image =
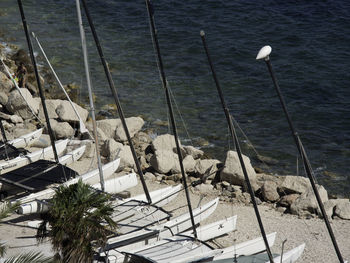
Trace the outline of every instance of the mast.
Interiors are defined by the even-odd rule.
[[[46,106],[44,94],[42,89],[38,71],[36,62],[33,51],[32,45],[29,34],[26,19],[24,13],[22,2],[22,0],[17,0],[20,12],[24,30],[25,32],[28,47],[32,64],[33,64],[35,75],[37,81],[37,85],[38,87],[41,100],[46,121],[49,134],[52,147],[56,163],[57,163],[58,165],[59,161],[55,145],[53,132],[50,123],[47,108]]]
[[[153,14],[154,16],[154,11],[150,0],[146,0],[146,4],[149,17],[150,25],[151,29],[151,33],[156,51],[158,60],[158,65],[159,67],[162,84],[166,95],[166,99],[170,116],[172,128],[174,135],[180,166],[185,193],[191,219],[192,227],[194,233],[194,237],[197,238],[197,234],[194,219],[191,205],[190,198],[187,185],[186,176],[183,164],[183,159],[180,147],[179,142],[174,115],[170,98],[170,94],[168,89],[167,82],[162,61],[157,35],[155,27],[154,19]]]
[[[120,118],[131,150],[135,163],[145,194],[149,204],[153,203],[149,194],[142,170],[135,151],[127,125],[125,119],[124,115],[118,96],[113,80],[102,50],[95,28],[91,17],[85,0],[81,0],[82,2],[89,25],[94,38],[95,43],[106,75],[109,85],[115,101]]]
[[[38,46],[42,53],[55,78],[63,92],[70,103],[73,109],[79,120],[80,131],[83,135],[83,133],[88,133],[88,131],[85,126],[83,121],[80,116],[77,110],[66,91],[63,86],[63,85],[58,77],[49,60],[38,38],[34,33],[33,31],[32,34],[32,35],[36,41]]]
[[[259,52],[256,58],[257,60],[264,59],[268,68],[271,77],[277,94],[289,125],[293,137],[299,153],[303,162],[304,168],[310,182],[323,217],[332,242],[338,258],[339,262],[343,263],[344,261],[343,259],[332,229],[330,224],[317,188],[316,185],[313,171],[310,163],[305,151],[298,133],[297,132],[294,127],[287,109],[286,104],[283,97],[278,83],[272,68],[271,62],[269,56],[272,50],[271,46],[264,46]]]
[[[232,118],[229,112],[229,110],[225,102],[223,94],[217,77],[215,71],[209,52],[205,37],[204,31],[201,31],[200,33],[202,41],[208,60],[212,73],[217,89],[221,102],[226,118],[230,131],[232,139],[234,142],[241,166],[245,179],[247,186],[258,222],[259,226],[265,245],[270,262],[273,263],[273,258],[268,242],[262,221],[258,208],[255,198],[254,192],[251,186],[247,171],[244,163],[237,135],[232,122]]]
[[[95,112],[94,104],[92,94],[92,86],[90,77],[90,73],[88,60],[88,56],[86,42],[85,34],[82,21],[80,5],[79,0],[76,0],[76,6],[79,25],[80,34],[83,53],[84,59],[85,72],[87,83],[89,95],[90,107],[91,114],[93,126],[93,132],[94,136],[95,144],[97,159],[98,166],[100,178],[101,190],[104,191],[105,187],[102,167],[100,154],[99,147],[99,141],[98,139],[97,130]]]

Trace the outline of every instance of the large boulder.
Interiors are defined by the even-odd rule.
[[[330,199],[323,203],[324,207],[324,209],[328,218],[331,219],[334,215],[335,209],[338,204],[341,208],[341,205],[348,203],[350,204],[349,201],[349,199]],[[320,209],[321,208],[317,207],[317,211],[318,215],[322,218],[322,214]]]
[[[175,140],[173,135],[167,134],[163,134],[165,135],[160,135],[155,138],[152,143],[152,147],[154,151],[155,152],[160,150],[163,151],[169,151],[176,152],[176,145]],[[181,144],[179,141],[180,146],[181,148]]]
[[[183,165],[186,173],[191,173],[195,172],[195,168],[196,162],[192,156],[193,155],[187,155],[183,160]]]
[[[56,139],[60,139],[69,138],[73,137],[75,132],[74,130],[68,122],[59,122],[54,119],[50,119],[50,125],[54,134]],[[47,131],[46,132],[47,134]]]
[[[58,117],[57,112],[56,114],[56,109],[61,102],[61,100],[56,100],[48,99],[50,100],[45,100],[46,107],[48,114],[49,118],[52,119],[57,119]],[[40,104],[39,112],[38,116],[41,120],[45,120],[45,117],[43,109],[41,102]]]
[[[105,132],[101,128],[97,127],[97,135],[99,147],[100,147],[104,144],[105,140],[107,140],[109,137],[106,136]],[[86,127],[90,133],[92,137],[93,136],[94,136],[93,126],[91,122],[88,122],[86,125]]]
[[[237,153],[238,152],[232,151],[228,151],[227,154],[225,162],[225,167],[221,172],[220,177],[221,175],[221,180],[223,180],[235,185],[245,186],[245,179],[239,160]],[[257,184],[256,173],[254,169],[251,164],[250,160],[247,156],[243,155],[243,159],[247,172],[251,184],[254,191],[258,190],[258,188],[259,188]]]
[[[191,155],[194,159],[198,159],[202,157],[204,153],[203,151],[192,146],[183,146],[183,148],[187,155]]]
[[[13,82],[2,72],[0,70],[0,91],[6,93],[4,94],[9,94],[10,91],[14,86]]]
[[[176,154],[172,151],[166,150],[157,150],[151,158],[150,161],[151,166],[158,172],[164,174],[166,174],[172,170],[176,166],[175,161],[179,162],[176,158]]]
[[[144,120],[140,117],[131,117],[125,119],[128,130],[131,138],[138,132],[140,131],[144,124]],[[121,120],[118,121],[115,133],[115,137],[114,135],[115,140],[123,142],[127,141],[127,138]]]
[[[262,185],[261,190],[261,192],[263,197],[265,201],[273,202],[277,201],[280,197],[277,190],[277,185],[275,182],[271,181],[267,181]]]
[[[289,208],[294,201],[301,195],[298,194],[288,194],[290,195],[286,195],[282,196],[278,202],[279,205],[285,207]]]
[[[30,92],[25,88],[20,88],[22,95],[21,95],[17,89],[12,91],[8,97],[8,101],[6,105],[6,109],[13,114],[14,114],[18,115],[24,119],[28,119],[33,117],[33,115],[32,110],[36,114],[38,113],[39,107],[39,102],[33,98]],[[24,96],[25,100],[23,98]]]
[[[347,202],[343,202],[339,203],[335,206],[334,215],[337,216],[342,219],[350,220],[350,204],[349,199]]]
[[[0,104],[4,106],[6,106],[6,105],[8,101],[8,95],[4,92],[0,91]]]
[[[198,160],[195,166],[195,172],[200,175],[204,175],[207,170],[211,167],[210,172],[211,176],[208,177],[211,178],[211,179],[215,177],[215,174],[218,169],[217,168],[217,164],[218,164],[221,162],[215,159],[204,159],[202,160]]]
[[[312,214],[316,214],[317,212],[318,204],[314,193],[311,187],[310,187],[293,202],[290,207],[291,213],[294,214],[301,216],[306,216]],[[321,200],[324,204],[328,199],[328,194],[324,187],[319,185],[317,186],[320,196]]]
[[[120,164],[117,171],[121,171],[125,168],[135,168],[135,165],[131,150],[129,146],[115,141],[115,140],[110,138],[106,140],[101,148],[101,155],[108,158],[111,161],[117,158],[118,156],[120,159]]]
[[[71,104],[68,100],[61,100],[61,103],[57,106],[56,111],[57,114],[60,120],[65,121],[71,123],[75,123],[79,122],[79,119]],[[73,102],[72,102],[76,110],[84,123],[86,121],[89,114],[89,112],[85,109]]]
[[[305,192],[310,188],[310,184],[308,179],[304,177],[287,175],[288,176],[280,176],[281,182],[278,187],[279,192],[284,194],[284,195],[296,193],[301,194]]]
[[[102,120],[98,120],[96,123],[98,128],[100,128],[104,133],[106,137],[110,138],[114,138],[115,134],[115,131],[117,126],[120,121],[119,119],[106,119]]]

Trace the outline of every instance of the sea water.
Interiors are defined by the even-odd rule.
[[[275,174],[304,174],[296,148],[264,62],[255,60],[257,52],[264,45],[272,45],[271,61],[294,124],[299,133],[316,175],[317,180],[333,193],[349,196],[350,174],[348,167],[350,150],[350,1],[253,1],[239,0],[233,1],[203,0],[175,1],[154,1],[155,20],[166,76],[174,98],[174,106],[179,133],[183,143],[200,147],[211,157],[224,161],[227,150],[233,149],[224,115],[199,34],[200,30],[205,30],[208,45],[225,98],[231,113],[247,137],[238,131],[244,154],[249,155],[255,165]],[[126,116],[141,115],[156,134],[169,131],[168,127],[154,125],[167,122],[168,114],[151,38],[145,1],[113,0],[96,1],[86,0],[115,82]],[[87,95],[75,4],[74,0],[23,0],[24,8],[30,30],[35,32],[63,83],[75,83],[82,86],[81,99],[86,99]],[[16,1],[0,0],[0,40],[27,48]],[[84,14],[83,15],[87,36],[90,65],[95,93],[98,97],[97,110],[105,109],[104,105],[114,103]],[[258,161],[256,153],[268,158],[266,165]]]

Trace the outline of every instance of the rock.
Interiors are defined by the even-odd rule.
[[[135,134],[132,141],[133,141],[135,149],[138,149],[140,153],[144,154],[147,148],[148,147],[149,147],[152,141],[151,137],[147,133],[143,132],[139,132]]]
[[[141,169],[144,170],[148,169],[150,166],[145,157],[146,156],[141,156],[140,155],[139,160],[141,167]]]
[[[202,157],[204,153],[203,151],[196,148],[192,146],[183,146],[184,151],[185,149],[186,155],[191,155],[194,159],[198,159]]]
[[[282,196],[278,202],[279,205],[284,207],[288,207],[289,208],[292,203],[301,195],[298,194],[292,194],[288,195]]]
[[[102,120],[98,120],[96,123],[98,128],[100,128],[104,133],[107,138],[114,138],[115,132],[117,126],[120,121],[119,119],[106,119]]]
[[[18,115],[24,119],[28,119],[33,118],[33,113],[32,115],[31,109],[33,110],[35,114],[37,114],[39,109],[39,105],[38,101],[34,99],[28,90],[24,88],[20,88],[22,95],[21,95],[17,89],[12,91],[8,97],[8,101],[6,105],[6,109],[10,112],[14,114]],[[23,98],[24,96],[25,100]]]
[[[95,144],[93,140],[84,140],[80,141],[81,146],[82,145],[85,145],[86,147],[86,148],[82,157],[83,158],[91,158],[95,156],[96,156],[96,149]]]
[[[59,139],[70,138],[74,136],[75,132],[74,130],[68,122],[59,122],[54,119],[50,119],[50,125],[54,134],[56,139]],[[47,127],[45,127],[45,131],[47,134]]]
[[[228,150],[227,155],[225,162],[225,168],[220,172],[221,179],[229,182],[232,184],[236,185],[245,186],[245,180],[238,157],[237,152],[233,151],[229,151]],[[259,188],[257,184],[256,174],[254,169],[251,164],[250,160],[247,156],[243,155],[243,161],[244,161],[248,176],[253,189],[255,191]]]
[[[57,112],[56,114],[56,109],[61,102],[61,100],[55,100],[51,99],[49,100],[45,100],[45,102],[49,118],[52,119],[57,119],[58,117]],[[40,104],[38,117],[42,120],[45,121],[45,118],[43,108],[41,102]]]
[[[323,204],[326,214],[328,218],[328,219],[332,219],[333,215],[334,215],[334,211],[337,204],[341,204],[343,202],[349,202],[349,200],[347,199],[330,199],[323,203]],[[317,213],[321,219],[322,218],[323,218],[321,211],[319,207],[317,207]]]
[[[312,213],[316,214],[317,212],[318,204],[313,191],[311,187],[310,187],[293,202],[290,207],[291,213],[294,214],[301,216],[307,216]],[[322,202],[326,202],[328,199],[328,194],[326,190],[325,190],[323,186],[318,185],[317,187],[321,198]]]
[[[147,172],[144,174],[144,178],[147,180],[154,181],[156,180],[156,177],[153,173]]]
[[[214,190],[212,185],[202,184],[201,184],[197,186],[196,185],[195,190],[199,191],[201,195],[208,196],[213,195]]]
[[[192,155],[187,155],[183,160],[183,165],[186,173],[193,173],[195,170],[196,161],[194,159]]]
[[[281,207],[277,207],[276,210],[277,211],[281,213],[286,213],[284,212],[288,209],[285,207],[279,206]]]
[[[104,144],[105,140],[109,139],[108,138],[105,134],[103,130],[98,127],[97,128],[97,135],[99,146],[100,148]],[[91,122],[89,122],[86,124],[86,128],[88,129],[92,136],[94,136],[93,127]]]
[[[350,203],[348,199],[348,202],[341,202],[339,203],[335,206],[334,215],[337,216],[342,219],[350,220]]]
[[[215,159],[204,159],[202,160],[198,160],[195,166],[195,172],[200,175],[204,175],[207,170],[211,167],[210,173],[211,175],[207,178],[211,178],[211,179],[215,177],[215,174],[218,169],[217,168],[217,164],[218,164],[221,162]]]
[[[28,70],[30,70],[29,64],[30,65],[31,65],[31,61],[29,57],[27,52],[25,50],[21,49],[19,49],[16,53],[11,56],[12,61],[13,60],[19,65],[20,62],[23,62]]]
[[[17,115],[13,115],[10,117],[10,121],[15,124],[19,123],[23,123],[23,119],[19,116]]]
[[[277,191],[277,184],[274,182],[270,181],[266,181],[261,188],[262,195],[265,201],[273,202],[277,201],[280,197]]]
[[[257,173],[256,175],[257,180],[257,184],[261,187],[267,181],[275,182],[279,186],[282,181],[281,176],[274,175],[263,173]]]
[[[289,175],[287,176],[280,176],[281,182],[278,187],[278,191],[284,194],[285,195],[290,194],[297,193],[301,194],[305,192],[310,188],[310,184],[308,179],[304,177],[298,176],[293,176]]]
[[[15,86],[14,85],[12,81],[7,77],[7,75],[0,71],[0,91],[5,94],[9,94],[11,89]]]
[[[123,169],[127,168],[131,168],[136,169],[136,167],[134,159],[129,145],[123,145],[121,150],[119,154],[120,159],[120,164],[117,171],[123,170]],[[112,155],[114,160],[117,156],[116,155]]]
[[[175,156],[174,152],[167,150],[157,150],[153,156],[151,157],[150,162],[151,166],[158,172],[164,174],[168,173],[175,165]]]
[[[153,141],[152,143],[152,147],[154,152],[161,150],[162,151],[169,151],[176,152],[176,145],[175,140],[173,135],[168,134],[164,134],[164,135],[157,136]],[[180,142],[180,146],[181,148],[181,144]]]
[[[61,100],[61,103],[57,106],[56,111],[57,114],[60,120],[71,123],[78,123],[79,119],[69,101],[65,100]],[[89,112],[85,109],[78,105],[73,102],[73,104],[76,110],[80,116],[83,122],[85,122],[86,121],[89,114]]]
[[[4,92],[0,91],[0,104],[4,106],[6,106],[6,105],[8,101],[8,95]]]
[[[110,161],[114,160],[119,157],[120,159],[120,164],[117,170],[117,172],[121,171],[126,168],[134,168],[135,170],[135,165],[133,157],[131,151],[130,147],[128,145],[124,145],[118,142],[117,142],[113,139],[107,139],[101,148],[101,155],[108,158]]]
[[[125,119],[128,129],[131,139],[137,132],[139,132],[144,124],[144,120],[142,118],[138,117],[131,117]],[[120,120],[119,119],[119,123],[117,125],[114,138],[118,141],[124,142],[127,141],[127,138],[122,124]]]
[[[107,158],[110,158],[111,155],[116,152],[117,152],[119,148],[120,150],[124,147],[123,146],[121,143],[117,142],[113,139],[109,139],[105,140],[101,148],[101,155]]]

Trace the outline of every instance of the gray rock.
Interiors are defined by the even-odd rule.
[[[113,139],[108,139],[106,140],[105,140],[101,148],[101,155],[107,158],[110,158],[112,154],[118,151],[119,148],[120,150],[124,147],[123,146],[121,143],[117,142]]]
[[[104,144],[105,140],[109,139],[108,138],[104,132],[101,128],[97,127],[97,135],[99,146],[100,148]],[[93,127],[91,122],[89,122],[86,124],[86,128],[88,129],[92,136],[94,136]]]
[[[23,98],[21,95],[17,89],[12,91],[9,95],[7,104],[6,105],[6,109],[10,112],[14,114],[18,115],[24,119],[28,119],[33,117],[33,115],[31,111],[31,109],[33,110],[35,114],[37,114],[39,109],[39,105],[38,101],[34,99],[28,90],[24,88],[20,88],[21,92],[23,96]],[[23,99],[24,96],[25,100]]]
[[[183,163],[184,167],[186,173],[193,173],[195,170],[196,161],[194,159],[192,155],[188,155],[183,159]]]
[[[176,152],[176,145],[175,140],[173,135],[168,134],[164,134],[164,135],[157,136],[153,141],[152,143],[152,147],[154,151],[155,152],[160,150],[163,151],[169,151]],[[181,147],[181,142],[180,145]]]
[[[0,91],[0,104],[4,106],[6,106],[6,105],[8,101],[8,95],[4,92]]]
[[[57,106],[56,111],[57,114],[60,120],[71,123],[78,123],[79,119],[74,110],[72,106],[68,100],[61,100],[61,103]],[[73,104],[75,108],[79,114],[84,123],[87,119],[89,112],[85,109],[73,102]]]
[[[279,192],[286,194],[298,193],[301,194],[305,192],[309,189],[310,185],[309,181],[307,178],[299,176],[293,176],[289,175],[287,176],[280,176],[280,179],[283,181],[279,184],[278,188]]]
[[[197,159],[202,157],[204,153],[203,151],[192,146],[183,146],[183,148],[185,151],[187,155],[191,155],[194,159]]]
[[[121,150],[119,154],[120,159],[120,164],[118,168],[118,172],[119,171],[126,168],[131,168],[136,169],[136,167],[134,159],[129,145],[123,145]],[[116,156],[113,157],[116,158]]]
[[[57,112],[56,114],[56,109],[61,102],[61,100],[56,100],[48,99],[50,100],[45,100],[45,102],[49,118],[52,119],[57,119],[58,117]],[[41,102],[40,104],[38,117],[42,120],[46,120],[45,119],[43,108]]]
[[[291,204],[290,209],[292,214],[295,214],[301,216],[307,216],[310,214],[316,214],[318,206],[316,198],[312,188],[309,188],[302,194]],[[317,187],[320,195],[320,197],[323,203],[327,201],[328,199],[328,194],[326,190],[325,190],[323,186],[318,185]]]
[[[156,177],[153,173],[147,172],[144,174],[144,178],[147,180],[154,181],[156,180]]]
[[[212,185],[202,184],[201,184],[197,186],[196,185],[195,190],[199,191],[201,195],[208,196],[213,195],[214,190]]]
[[[142,118],[138,117],[131,117],[125,119],[128,129],[129,133],[131,138],[138,132],[140,131],[144,124],[144,120]],[[115,134],[114,138],[118,141],[124,142],[127,141],[127,138],[122,124],[120,120],[119,121],[115,130]]]
[[[262,195],[265,201],[273,202],[277,201],[280,197],[277,191],[277,184],[274,182],[270,181],[266,181],[261,188]]]
[[[17,115],[13,115],[10,117],[10,121],[15,124],[19,123],[23,123],[23,119],[19,116]]]
[[[278,202],[279,205],[282,206],[286,207],[290,207],[290,205],[301,195],[297,194],[292,194],[288,195],[282,196]]]
[[[0,70],[0,91],[6,93],[7,95],[14,86],[13,82],[2,72]]]
[[[209,178],[214,178],[215,176],[216,171],[218,170],[217,168],[217,164],[218,164],[221,162],[215,159],[199,159],[201,160],[197,160],[197,162],[195,166],[195,171],[200,175],[204,175],[207,170],[211,167],[210,174]]]
[[[341,202],[339,203],[335,206],[334,215],[337,216],[342,219],[350,220],[350,203],[349,201],[347,202]]]
[[[114,138],[115,134],[115,131],[117,126],[120,121],[119,119],[106,119],[102,120],[98,120],[96,123],[98,128],[102,130],[107,138]]]
[[[237,153],[238,152],[232,151],[228,151],[227,154],[225,162],[225,167],[221,172],[220,177],[221,175],[221,180],[224,180],[229,182],[232,184],[236,185],[245,186],[245,180],[244,176],[239,160]],[[254,189],[255,192],[259,187],[257,184],[256,174],[254,169],[251,164],[250,160],[247,156],[243,155],[243,161],[244,161],[248,176],[253,189]]]
[[[59,122],[54,119],[50,119],[50,125],[54,134],[57,140],[58,139],[69,138],[73,137],[75,132],[74,130],[68,122]],[[47,127],[46,129],[46,134],[47,132]]]
[[[175,162],[176,158],[174,152],[167,150],[157,150],[153,156],[151,157],[150,162],[151,166],[158,172],[164,174],[165,174],[171,171],[175,166]]]

